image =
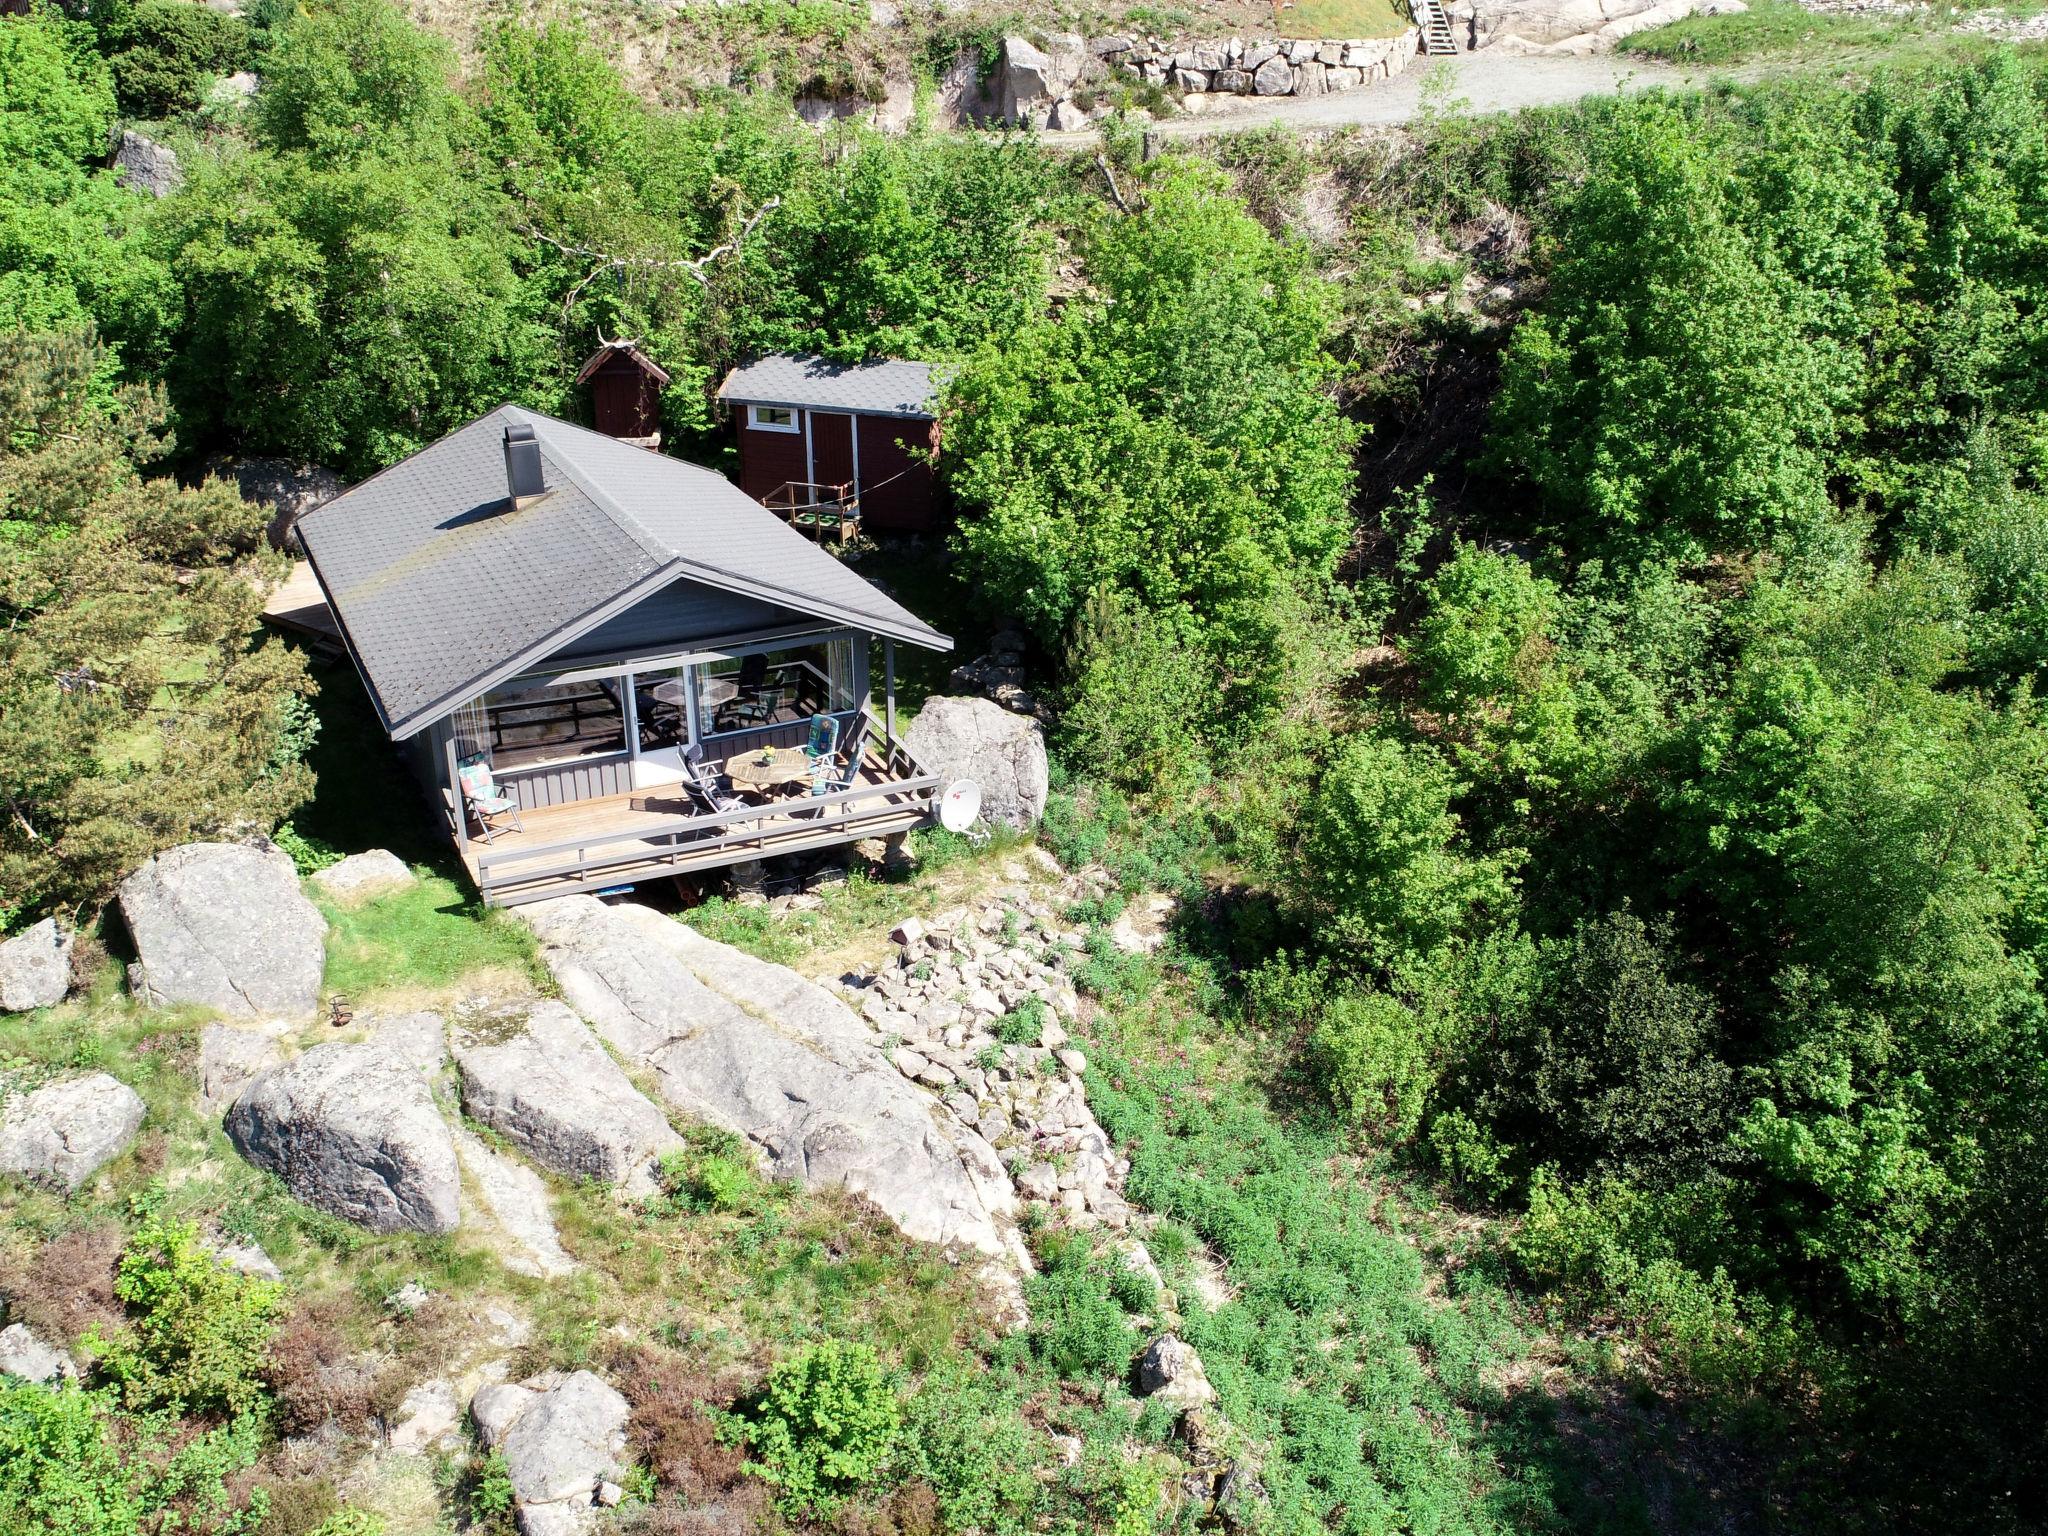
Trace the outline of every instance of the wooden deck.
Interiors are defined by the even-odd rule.
[[[932,823],[941,786],[938,778],[923,773],[898,744],[885,763],[876,750],[867,754],[857,786],[825,796],[791,798],[714,815],[699,814],[684,785],[524,810],[522,830],[500,830],[488,844],[475,835],[460,851],[481,894],[492,905],[511,905],[733,865],[740,862],[802,852],[903,832]]]
[[[340,630],[310,564],[303,559],[295,562],[286,581],[270,594],[262,613],[263,622],[305,642],[320,653],[337,659],[344,654]]]

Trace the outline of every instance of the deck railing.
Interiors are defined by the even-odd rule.
[[[630,873],[635,880],[661,874],[665,865],[677,870],[710,868],[785,851],[856,841],[878,823],[926,820],[932,813],[942,784],[939,777],[920,772],[899,743],[877,756],[882,774],[903,774],[841,790],[716,813],[670,817],[544,844],[503,849],[477,848],[475,858],[479,889],[487,902],[499,903],[605,884],[608,877]]]

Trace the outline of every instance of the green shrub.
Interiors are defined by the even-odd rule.
[[[135,117],[161,118],[198,108],[213,77],[240,69],[249,60],[250,29],[239,17],[216,11],[191,0],[143,0],[138,4],[115,3],[101,22],[101,43],[108,53],[122,111]]]
[[[1068,645],[1066,670],[1071,682],[1061,721],[1063,747],[1076,766],[1130,793],[1166,801],[1187,793],[1208,776],[1204,743],[1222,699],[1215,667],[1192,637],[1190,625],[1147,611],[1125,593],[1108,588],[1092,596],[1076,618]]]
[[[383,1516],[361,1508],[344,1507],[325,1520],[312,1532],[310,1536],[384,1536],[387,1524]]]
[[[996,1021],[994,1034],[1001,1043],[1012,1045],[1037,1045],[1043,1033],[1046,1010],[1044,1001],[1036,996],[1027,998],[1015,1008]]]
[[[167,1408],[178,1413],[245,1415],[263,1406],[270,1344],[285,1303],[279,1285],[236,1273],[203,1248],[196,1225],[151,1217],[130,1237],[116,1269],[115,1292],[130,1313],[127,1324],[110,1338],[94,1330],[87,1342],[98,1353],[97,1372],[131,1409]]]
[[[254,1462],[260,1443],[259,1421],[250,1417],[205,1432],[174,1437],[160,1415],[130,1421],[111,1411],[105,1396],[66,1386],[55,1390],[9,1378],[0,1383],[0,1531],[39,1536],[134,1536],[143,1531],[228,1532],[246,1528],[234,1511],[226,1480]]]
[[[302,878],[339,863],[344,856],[342,852],[323,841],[301,835],[288,821],[278,827],[272,835],[272,841],[292,859],[297,872]]]
[[[1059,1265],[1024,1282],[1032,1319],[1028,1336],[1032,1355],[1062,1378],[1074,1379],[1123,1374],[1140,1343],[1112,1289],[1112,1278],[1106,1266],[1088,1263]]]
[[[995,1532],[1024,1529],[1035,1491],[1033,1442],[1015,1398],[996,1375],[966,1361],[951,1358],[932,1370],[906,1407],[903,1439],[905,1471],[931,1485],[946,1530]]]
[[[902,1412],[894,1385],[869,1345],[828,1340],[810,1346],[773,1367],[760,1400],[745,1418],[743,1431],[750,1457],[745,1467],[775,1487],[779,1506],[790,1515],[833,1510],[847,1497],[873,1482],[886,1466],[897,1441]]]
[[[472,1524],[489,1529],[504,1524],[511,1515],[514,1504],[514,1492],[503,1450],[493,1450],[477,1468],[468,1493],[467,1505]]]
[[[1393,1140],[1405,1140],[1417,1130],[1434,1077],[1424,1021],[1411,1009],[1386,993],[1350,992],[1331,999],[1314,1025],[1313,1050],[1332,1100],[1350,1125]]]
[[[758,1176],[742,1154],[696,1148],[682,1148],[663,1154],[656,1166],[656,1180],[670,1209],[689,1211],[738,1211],[748,1206],[759,1189]]]

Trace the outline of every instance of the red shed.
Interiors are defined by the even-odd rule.
[[[603,434],[651,449],[660,447],[659,393],[670,381],[670,375],[641,352],[633,342],[624,340],[607,344],[585,361],[578,373],[576,383],[591,385],[596,429]]]
[[[740,456],[740,486],[747,494],[776,510],[853,502],[863,525],[879,530],[922,531],[936,527],[941,512],[932,462],[916,455],[936,453],[939,441],[934,398],[944,382],[938,365],[901,359],[842,366],[809,356],[773,354],[733,371],[720,387],[719,398],[733,405]]]

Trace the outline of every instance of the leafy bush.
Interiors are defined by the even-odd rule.
[[[493,1449],[477,1469],[468,1491],[467,1502],[471,1523],[488,1528],[505,1523],[513,1511],[515,1495],[507,1464],[502,1450]]]
[[[250,28],[241,18],[184,0],[113,0],[99,16],[101,46],[108,54],[123,113],[144,118],[161,118],[198,108],[213,77],[243,68],[250,55]]]
[[[1474,856],[1463,844],[1461,820],[1449,809],[1460,783],[1433,749],[1363,732],[1347,742],[1328,766],[1311,805],[1304,843],[1309,879],[1343,942],[1356,945],[1381,964],[1430,953],[1467,928],[1479,909],[1505,903],[1510,893],[1506,859]]]
[[[323,1521],[310,1536],[385,1536],[386,1522],[382,1515],[355,1507],[344,1507]]]
[[[1314,1028],[1313,1049],[1334,1103],[1350,1124],[1395,1140],[1405,1140],[1418,1129],[1435,1075],[1425,1022],[1415,1011],[1384,992],[1349,992],[1329,1000]]]
[[[126,1420],[112,1410],[104,1395],[66,1386],[55,1390],[7,1377],[0,1381],[0,1531],[56,1536],[129,1536],[156,1529],[227,1535],[247,1529],[226,1480],[254,1462],[262,1441],[257,1419],[249,1416],[201,1433],[176,1433],[162,1414]]]
[[[687,1211],[735,1211],[747,1207],[759,1191],[759,1178],[743,1152],[687,1147],[664,1153],[656,1164],[656,1180],[671,1209]]]
[[[1167,801],[1187,793],[1207,775],[1206,743],[1221,705],[1220,679],[1191,634],[1192,626],[1169,614],[1152,613],[1116,589],[1101,589],[1081,608],[1070,633],[1066,658],[1067,702],[1060,720],[1064,750],[1077,767],[1126,792]]]
[[[303,878],[339,863],[346,855],[323,841],[302,836],[289,821],[278,827],[272,834],[272,841],[291,858],[298,874]]]
[[[994,1374],[968,1361],[950,1358],[932,1370],[906,1405],[902,1443],[905,1470],[932,1486],[945,1530],[994,1532],[1021,1530],[1035,1494],[1033,1439],[1021,1415],[1014,1393]]]
[[[773,1368],[758,1403],[743,1418],[742,1429],[751,1457],[747,1468],[776,1488],[778,1504],[789,1514],[826,1513],[879,1477],[896,1446],[902,1414],[894,1384],[867,1344],[828,1340],[809,1346]]]
[[[996,1021],[995,1032],[997,1039],[1004,1044],[1036,1046],[1044,1031],[1046,1007],[1042,999],[1034,996],[1028,998]]]
[[[89,1342],[98,1355],[97,1374],[117,1388],[122,1400],[133,1408],[166,1408],[179,1413],[246,1415],[263,1406],[270,1345],[283,1309],[282,1289],[275,1283],[240,1275],[205,1250],[196,1225],[151,1217],[131,1237],[118,1266],[114,1290],[130,1312],[127,1324],[110,1338],[95,1332]]]

